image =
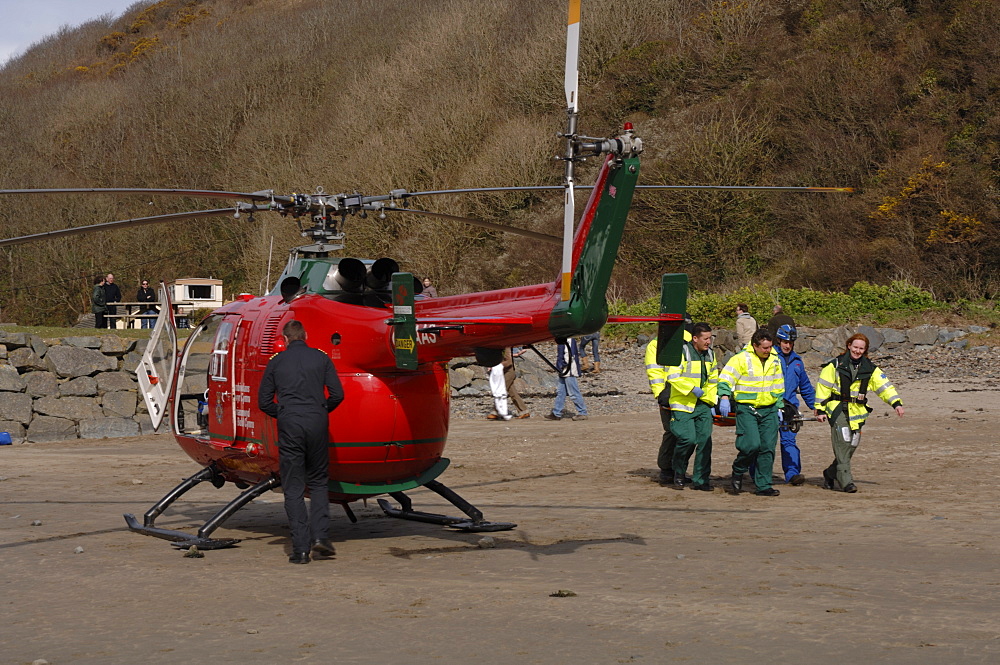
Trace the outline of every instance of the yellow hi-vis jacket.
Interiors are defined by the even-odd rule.
[[[704,361],[691,342],[687,342],[683,346],[681,364],[665,368],[667,374],[666,379],[670,386],[670,410],[691,413],[699,400],[714,406],[717,400],[718,369],[713,351],[709,348],[706,352]],[[692,392],[695,387],[702,387],[703,395],[699,398]]]
[[[651,390],[654,397],[658,397],[665,387],[667,375],[666,367],[657,364],[656,359],[658,345],[656,337],[648,343],[645,353],[645,367]],[[690,342],[692,338],[691,334],[685,329],[683,336],[685,342]]]
[[[769,406],[777,403],[779,407],[783,405],[784,382],[780,359],[777,352],[773,350],[765,361],[761,361],[749,343],[744,349],[733,356],[719,373],[718,384],[718,396],[731,396],[736,402],[756,407]]]
[[[836,416],[836,412],[845,401],[850,430],[860,430],[872,409],[867,406],[867,393],[870,389],[887,404],[894,408],[903,404],[896,389],[881,369],[876,366],[865,356],[859,365],[856,378],[851,382],[851,362],[849,353],[845,353],[823,367],[816,388],[816,400],[817,409],[821,409],[832,419]],[[850,391],[846,401],[841,393],[842,389]]]

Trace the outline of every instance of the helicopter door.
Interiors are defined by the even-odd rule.
[[[243,409],[243,404],[237,405],[237,397],[235,389],[236,357],[237,353],[236,338],[241,318],[239,315],[227,315],[220,324],[213,341],[208,377],[208,427],[210,435],[213,439],[220,439],[231,446],[235,444],[237,409]],[[243,392],[238,396],[243,397]]]
[[[177,341],[174,317],[168,291],[162,281],[159,287],[160,312],[144,353],[136,370],[137,379],[154,429],[158,429],[163,420],[171,394],[177,357]]]

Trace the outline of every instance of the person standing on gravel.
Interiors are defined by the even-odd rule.
[[[797,445],[797,433],[791,429],[791,419],[798,414],[799,403],[796,393],[800,394],[808,409],[813,410],[815,406],[815,392],[805,369],[802,358],[794,350],[794,344],[797,337],[797,330],[793,325],[784,324],[777,329],[776,334],[785,385],[784,400],[785,404],[781,412],[782,416],[779,434],[781,449],[781,461],[785,482],[796,486],[804,484],[805,478],[801,472],[801,460],[800,451]]]
[[[657,363],[658,338],[654,338],[647,344],[644,358],[645,368],[651,392],[657,400],[663,433],[657,455],[657,465],[660,470],[658,480],[661,485],[670,485],[674,482],[673,459],[677,442],[676,438],[671,430],[672,413],[669,404],[669,393],[666,389],[667,368]],[[684,342],[691,342],[691,332],[685,329],[683,336]],[[664,401],[660,401],[660,395],[666,390],[666,397]]]
[[[519,347],[505,349],[503,361],[504,375],[505,386],[509,397],[509,400],[513,402],[518,413],[517,418],[522,419],[530,417],[530,413],[524,400],[520,395],[514,384],[517,378],[516,374],[515,359],[524,355],[525,350]]]
[[[584,371],[592,370],[595,375],[601,373],[601,362],[599,349],[601,333],[598,331],[590,334],[580,337],[581,357],[581,369]],[[588,358],[588,347],[593,355],[593,363],[591,364]]]
[[[106,295],[104,290],[105,278],[102,276],[95,276],[92,294],[92,312],[95,317],[95,328],[100,329],[106,328],[105,315],[107,311],[106,300]]]
[[[508,394],[505,383],[504,376],[504,366],[502,362],[487,369],[489,387],[493,397],[495,413],[491,413],[486,418],[490,420],[499,420],[508,421],[514,417],[508,412]]]
[[[695,460],[690,481],[693,490],[713,491],[709,481],[711,469],[711,441],[713,422],[711,409],[717,403],[717,388],[718,372],[714,355],[711,349],[712,339],[711,327],[704,322],[694,324],[690,341],[684,344],[679,365],[666,368],[666,380],[670,387],[661,391],[657,399],[661,406],[666,402],[672,414],[670,428],[677,441],[672,461],[674,475],[673,484],[674,489],[683,489],[688,480],[685,475],[689,460],[694,452]]]
[[[557,348],[557,361],[556,365],[558,385],[555,402],[552,411],[544,415],[544,419],[554,421],[563,419],[563,412],[567,395],[571,397],[577,411],[576,415],[572,416],[572,420],[588,420],[588,412],[576,378],[580,376],[580,357],[576,339],[570,338],[559,341]]]
[[[310,552],[325,556],[334,556],[335,550],[329,538],[329,414],[343,402],[344,392],[333,362],[324,352],[306,345],[306,332],[302,322],[292,319],[284,325],[282,332],[287,348],[271,358],[265,368],[258,393],[258,406],[262,412],[277,420],[279,465],[285,508],[292,536],[292,552],[288,562],[295,564],[310,563]],[[304,495],[308,487],[310,494],[310,503],[307,511]]]
[[[861,430],[871,410],[867,405],[867,394],[870,389],[887,404],[893,408],[900,418],[905,414],[902,402],[896,389],[881,369],[872,363],[868,357],[869,339],[859,332],[847,340],[846,352],[823,367],[817,384],[816,395],[817,407],[816,412],[817,420],[830,422],[833,451],[835,456],[833,463],[823,471],[824,488],[833,490],[837,482],[846,493],[858,492],[851,473],[851,459],[860,442]]]
[[[736,420],[736,446],[738,453],[732,465],[731,490],[737,495],[742,489],[743,475],[755,464],[754,482],[758,496],[778,496],[780,491],[772,487],[772,477],[775,447],[777,442],[779,421],[778,410],[783,404],[784,384],[780,361],[773,347],[773,338],[766,329],[758,329],[752,335],[749,348],[745,348],[733,356],[720,373],[718,387],[720,416],[726,417],[734,409]]]
[[[755,318],[749,314],[749,306],[743,302],[736,305],[736,333],[739,346],[741,350],[749,343],[753,334],[758,328],[758,324]]]
[[[772,316],[768,321],[766,327],[772,336],[776,336],[779,328],[786,325],[794,328],[795,324],[794,319],[783,311],[783,307],[777,303],[772,310]]]

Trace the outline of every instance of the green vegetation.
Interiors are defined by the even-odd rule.
[[[706,321],[715,326],[732,328],[735,323],[735,308],[738,303],[746,303],[761,326],[766,323],[775,304],[780,303],[785,311],[800,324],[812,327],[833,327],[850,323],[864,323],[882,326],[907,327],[932,320],[968,321],[988,325],[1000,324],[1000,311],[992,303],[963,301],[951,303],[936,300],[931,293],[906,282],[896,281],[884,286],[861,282],[855,283],[845,292],[825,292],[806,288],[794,289],[782,288],[774,289],[761,285],[746,287],[724,294],[693,291],[688,299],[688,309],[694,321]],[[659,296],[636,304],[617,301],[610,305],[611,314],[621,316],[654,316],[658,314]],[[621,334],[634,334],[639,331],[652,331],[654,326],[630,326],[622,326]],[[615,335],[619,327],[608,328],[609,334]]]
[[[1000,39],[1000,12],[988,1],[840,0],[587,0],[583,6],[580,132],[605,137],[630,120],[646,144],[641,183],[855,186],[860,193],[845,195],[677,191],[637,194],[615,276],[614,291],[630,301],[650,297],[659,273],[685,271],[697,289],[726,292],[745,284],[846,293],[858,281],[885,286],[902,279],[953,303],[1000,296]],[[550,157],[562,148],[553,135],[563,127],[564,3],[529,0],[416,0],[293,2],[285,0],[163,0],[137,3],[117,20],[96,20],[47,40],[0,69],[0,187],[150,187],[292,192],[420,190],[499,185],[558,184],[562,167]],[[275,276],[286,250],[302,242],[294,220],[261,214],[134,228],[0,249],[0,305],[7,320],[64,325],[89,311],[90,275],[113,270],[126,296],[142,276],[156,281],[209,274],[225,281],[227,294],[261,291]],[[391,216],[346,219],[349,256],[396,258],[406,270],[431,277],[444,294],[551,280],[558,272],[559,252],[531,240],[446,222]],[[3,237],[107,221],[230,205],[194,197],[57,196],[4,197],[0,218]],[[561,232],[559,195],[492,194],[473,197],[437,197],[425,204],[445,213],[478,217],[548,233]],[[839,321],[847,310],[831,298],[816,309]],[[577,180],[587,182],[597,164],[581,164]],[[274,271],[266,273],[272,238]]]

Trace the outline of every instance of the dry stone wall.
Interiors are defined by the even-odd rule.
[[[131,436],[153,432],[134,374],[147,341],[122,339],[116,336],[86,336],[47,340],[31,334],[0,332],[0,432],[9,432],[15,443]],[[927,350],[937,347],[972,353],[988,353],[990,348],[969,343],[969,335],[988,331],[983,327],[949,328],[926,324],[907,330],[861,326],[843,326],[832,329],[798,328],[799,338],[796,344],[808,368],[815,369],[842,351],[848,337],[858,331],[869,337],[873,356],[910,350]],[[518,391],[525,396],[553,395],[557,387],[554,372],[539,358],[530,352],[517,360]],[[485,369],[467,358],[451,361],[449,371],[453,398],[489,396]],[[738,350],[734,331],[727,329],[715,329],[715,350],[722,364]],[[642,335],[628,343],[643,348],[650,338]],[[554,358],[554,344],[538,345],[549,358]]]
[[[35,335],[0,331],[0,432],[8,432],[15,443],[133,436],[154,431],[139,393],[134,371],[145,348],[146,340],[123,339],[113,335],[69,337],[47,341]]]

